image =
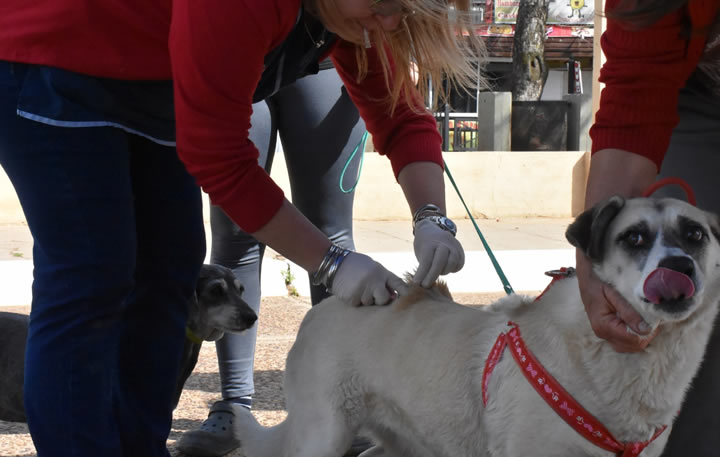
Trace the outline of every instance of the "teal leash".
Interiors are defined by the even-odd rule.
[[[486,241],[474,218],[465,202],[453,177],[448,167],[447,163],[443,160],[444,168],[446,173],[461,201],[467,213],[470,218],[479,237],[503,285],[503,290],[509,295],[515,293],[493,253],[489,245]]]
[[[339,187],[342,192],[347,194],[353,192],[357,185],[359,181],[363,165],[364,159],[364,155],[365,147],[369,132],[365,131],[358,144],[350,156],[347,160],[344,166],[339,179]],[[357,153],[359,149],[361,155],[359,167],[356,178],[355,182],[350,189],[345,189],[343,185],[344,180],[344,176],[351,162]]]

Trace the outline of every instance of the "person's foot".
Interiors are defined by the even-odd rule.
[[[365,437],[361,436],[356,436],[353,441],[350,448],[346,452],[342,457],[358,457],[361,453],[374,446],[374,443],[369,439]]]
[[[243,407],[232,402],[223,400],[214,403],[210,410],[208,417],[198,429],[185,432],[178,441],[176,448],[184,454],[197,457],[221,457],[240,447],[240,441],[233,435],[233,424],[235,417],[233,407]]]

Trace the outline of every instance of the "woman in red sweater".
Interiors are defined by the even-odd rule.
[[[252,104],[273,94],[292,81],[317,70],[317,61],[329,55],[374,139],[377,150],[388,157],[414,217],[415,249],[419,264],[414,280],[428,286],[440,275],[459,270],[465,261],[462,248],[454,237],[454,225],[445,218],[441,142],[433,117],[425,110],[422,102],[428,79],[441,80],[444,73],[460,84],[474,83],[477,43],[462,36],[469,23],[469,1],[407,0],[204,0],[181,0],[93,2],[78,0],[5,0],[0,3],[0,162],[16,188],[35,242],[32,315],[26,357],[25,404],[31,434],[40,456],[168,456],[165,444],[170,425],[173,386],[184,335],[187,305],[205,250],[199,184],[238,226],[315,275],[315,281],[352,304],[385,304],[406,285],[370,257],[336,247],[296,209],[258,163],[258,151],[248,137]],[[421,71],[420,94],[413,86],[408,72],[412,60]]]
[[[700,207],[720,213],[720,194],[717,187],[717,174],[720,164],[720,29],[720,0],[649,0],[644,2],[608,0],[606,6],[608,20],[606,32],[602,35],[602,47],[607,59],[599,79],[605,84],[592,130],[593,152],[586,196],[586,208],[612,195],[638,196],[659,176],[681,176],[693,186]],[[716,325],[703,366],[694,382],[671,434],[664,456],[716,456],[720,447],[720,388],[720,328]],[[608,340],[618,352],[642,351],[651,341],[648,325],[610,286],[599,281],[590,269],[589,262],[582,252],[577,254],[577,266],[583,299],[593,328],[597,335]],[[664,188],[657,193],[685,198],[678,189]],[[627,332],[627,325],[636,333]]]

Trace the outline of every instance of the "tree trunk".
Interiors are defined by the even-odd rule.
[[[513,43],[512,72],[512,101],[530,101],[539,100],[547,77],[548,71],[544,58],[544,42],[549,0],[520,0]]]

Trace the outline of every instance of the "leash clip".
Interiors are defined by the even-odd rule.
[[[564,268],[546,271],[544,274],[550,277],[555,278],[564,278],[571,277],[575,275],[575,267],[562,267]]]

